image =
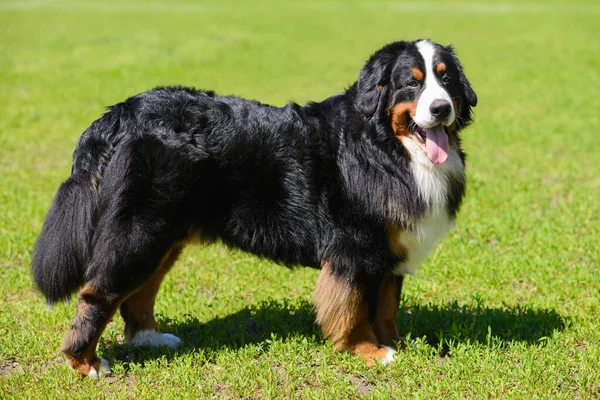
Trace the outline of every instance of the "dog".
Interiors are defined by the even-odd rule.
[[[160,284],[188,242],[211,243],[217,241],[287,266],[305,266],[321,269],[314,296],[316,321],[336,348],[350,351],[370,362],[391,363],[400,337],[395,322],[404,275],[413,273],[435,244],[452,226],[465,192],[465,159],[458,133],[472,121],[472,110],[478,99],[452,47],[425,40],[393,42],[374,53],[361,69],[357,81],[340,94],[301,106],[291,102],[282,108],[187,87],[158,87],[116,104],[84,131],[75,148],[71,175],[59,188],[34,249],[32,269],[35,282],[50,304],[66,299],[79,290],[76,313],[61,349],[69,366],[85,376],[95,377],[111,368],[108,362],[95,353],[100,334],[118,309],[125,322],[125,339],[134,346],[177,346],[181,339],[159,330],[152,311]]]

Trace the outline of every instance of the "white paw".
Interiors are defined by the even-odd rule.
[[[385,358],[381,359],[381,363],[384,365],[387,365],[394,361],[394,356],[396,352],[397,351],[390,347],[385,345],[381,345],[382,348],[384,348],[388,350],[386,355]]]
[[[167,333],[162,333],[152,330],[144,330],[136,333],[134,337],[130,340],[130,344],[134,346],[141,347],[159,347],[164,345],[168,346],[172,349],[176,349],[179,345],[181,343],[181,339],[180,339],[174,335]]]
[[[176,336],[172,334],[167,333],[163,333],[163,338],[168,346],[172,348],[172,349],[176,349],[180,344],[182,342],[181,339]]]
[[[91,367],[88,376],[95,379],[101,377],[99,376],[108,375],[112,373],[109,362],[105,359],[100,357],[101,362],[99,366],[99,372],[95,367]]]

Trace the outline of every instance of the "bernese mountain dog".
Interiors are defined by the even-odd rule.
[[[478,100],[453,49],[427,40],[393,42],[374,53],[362,68],[356,81],[343,93],[303,106],[291,103],[281,107],[185,87],[158,87],[115,105],[83,132],[75,149],[71,174],[58,190],[35,247],[32,266],[34,280],[50,304],[65,299],[80,288],[76,313],[62,347],[69,366],[92,378],[109,369],[109,363],[95,354],[99,337],[118,309],[125,322],[125,339],[134,346],[178,346],[180,338],[159,331],[153,311],[158,288],[186,244],[195,240],[205,244],[217,241],[288,266],[305,266],[321,269],[314,296],[316,319],[324,334],[337,348],[351,351],[368,361],[391,362],[399,336],[395,321],[404,274],[413,273],[442,235],[452,226],[465,192],[465,158],[458,133],[472,121],[471,109]]]

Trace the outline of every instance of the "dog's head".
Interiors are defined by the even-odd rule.
[[[355,100],[357,109],[368,120],[378,124],[387,124],[395,136],[402,140],[414,140],[427,154],[430,161],[435,164],[443,163],[447,159],[449,141],[456,133],[471,121],[471,108],[477,104],[477,97],[465,75],[461,65],[451,46],[445,47],[427,40],[421,40],[413,42],[396,42],[386,46],[372,55],[362,69],[357,83]]]

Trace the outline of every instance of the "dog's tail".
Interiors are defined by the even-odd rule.
[[[61,185],[55,197],[35,247],[32,265],[33,275],[35,282],[50,304],[67,298],[84,283],[85,266],[89,258],[89,250],[93,224],[93,217],[96,206],[96,200],[93,186],[88,177],[74,174]]]
[[[75,150],[71,175],[59,188],[36,243],[32,263],[33,279],[49,304],[64,300],[85,283],[86,266],[91,258],[91,245],[98,205],[97,189],[105,166],[108,162],[121,135],[120,123],[121,109],[117,105],[91,125],[82,135]]]

